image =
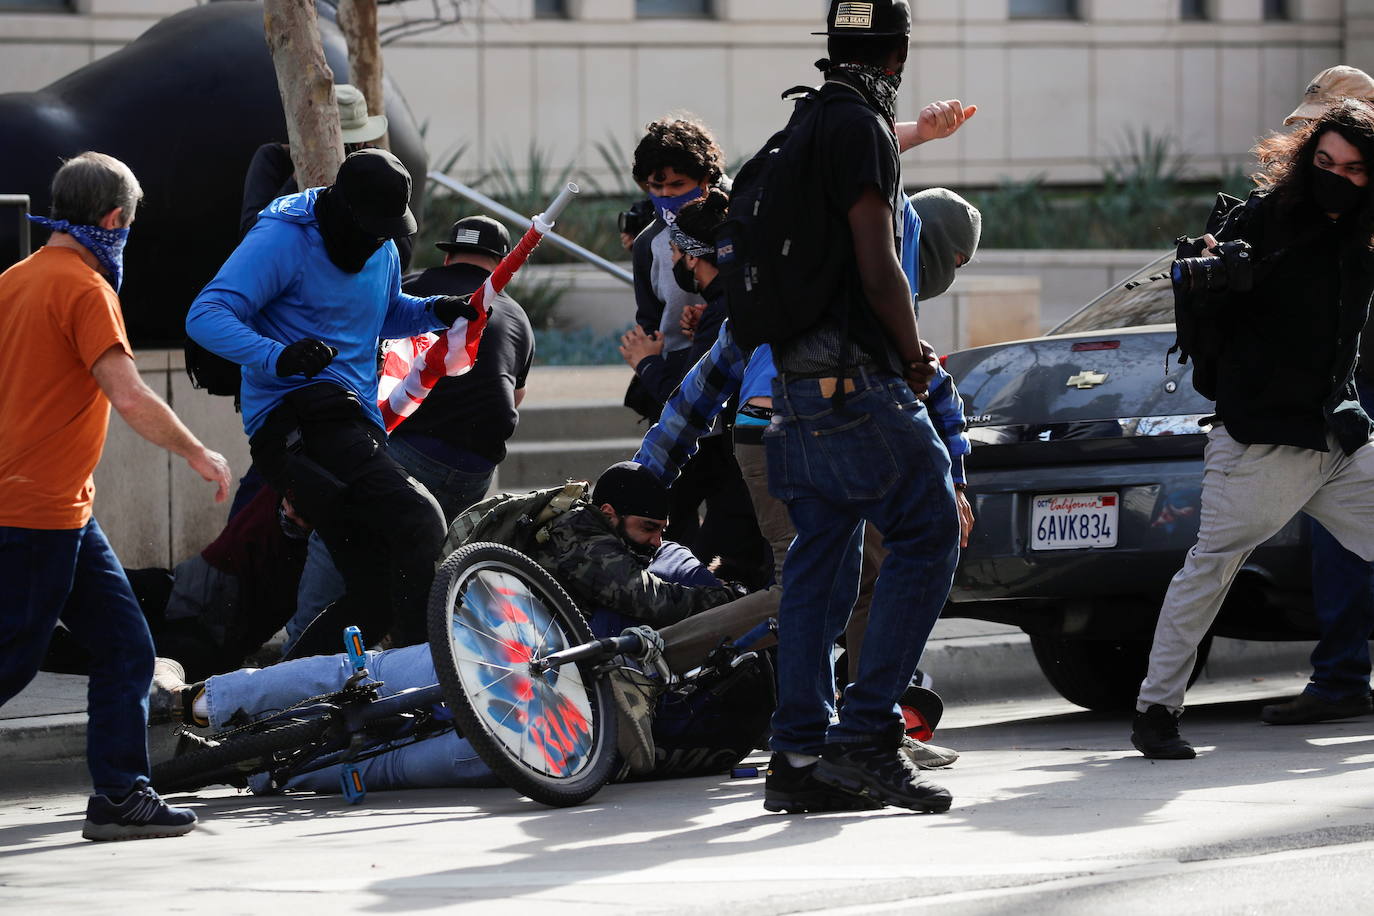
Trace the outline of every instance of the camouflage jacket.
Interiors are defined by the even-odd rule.
[[[740,597],[728,586],[690,587],[669,582],[648,571],[649,560],[630,551],[601,511],[596,507],[584,504],[576,506],[549,522],[532,553],[533,558],[567,588],[586,614],[605,608],[658,628]]]

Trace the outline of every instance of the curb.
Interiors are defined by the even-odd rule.
[[[920,666],[934,678],[934,686],[947,703],[970,702],[990,702],[1058,696],[1036,664],[1028,635],[1020,633],[933,641],[925,649]],[[1313,642],[1263,642],[1216,638],[1199,682],[1240,679],[1275,682],[1275,691],[1286,690],[1294,694],[1301,691],[1309,675]]]
[[[1028,637],[1024,633],[934,640],[927,647],[920,666],[934,677],[935,687],[947,703],[1005,701],[1056,696],[1035,662]],[[1268,643],[1217,638],[1203,676],[1205,680],[1240,679],[1274,681],[1276,692],[1283,688],[1296,694],[1306,682],[1312,642]],[[0,742],[6,749],[0,773],[10,764],[37,764],[84,758],[87,715],[83,713],[0,720]],[[171,757],[175,742],[170,725],[162,724],[149,727],[149,754],[154,761]]]

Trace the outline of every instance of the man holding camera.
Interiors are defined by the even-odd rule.
[[[1230,213],[1217,234],[1200,239],[1202,251],[1213,251],[1218,244],[1243,240],[1250,250],[1230,245],[1221,260],[1176,267],[1176,283],[1192,278],[1186,305],[1194,322],[1216,341],[1215,351],[1194,366],[1195,386],[1216,401],[1217,413],[1206,450],[1199,538],[1169,586],[1156,629],[1148,671],[1138,698],[1131,743],[1148,758],[1192,759],[1196,751],[1179,733],[1177,722],[1199,643],[1214,620],[1232,582],[1251,551],[1301,511],[1319,520],[1345,547],[1366,560],[1374,560],[1374,445],[1370,444],[1371,421],[1359,405],[1352,379],[1374,283],[1374,257],[1370,250],[1374,203],[1368,170],[1374,167],[1374,106],[1348,99],[1295,133],[1268,138],[1258,146],[1260,189]]]

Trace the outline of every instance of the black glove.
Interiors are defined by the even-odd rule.
[[[443,296],[433,301],[432,310],[437,319],[445,325],[450,326],[461,317],[471,321],[478,317],[477,311],[470,302],[471,296]],[[490,317],[490,308],[486,312]]]
[[[286,377],[294,375],[302,375],[308,378],[312,378],[325,368],[337,354],[338,350],[316,339],[303,339],[286,346],[279,356],[276,365],[276,373],[278,377]]]

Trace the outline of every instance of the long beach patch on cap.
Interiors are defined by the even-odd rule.
[[[844,2],[839,4],[836,12],[834,28],[846,28],[867,29],[872,28],[874,4],[869,2]]]

